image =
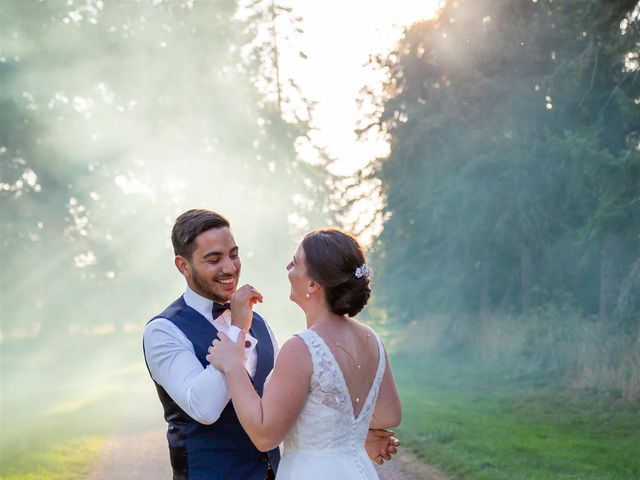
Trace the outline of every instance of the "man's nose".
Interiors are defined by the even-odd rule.
[[[235,263],[230,259],[232,258],[227,257],[224,262],[223,267],[222,269],[224,273],[233,274],[236,272],[236,268]]]

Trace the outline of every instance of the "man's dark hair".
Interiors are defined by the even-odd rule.
[[[230,227],[228,220],[221,215],[209,210],[199,209],[191,209],[180,215],[176,220],[172,230],[171,238],[175,255],[179,255],[190,261],[195,249],[195,239],[201,233],[211,229]]]

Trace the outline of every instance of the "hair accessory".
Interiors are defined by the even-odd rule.
[[[370,277],[373,273],[371,269],[368,265],[363,263],[363,264],[356,268],[355,273],[356,278],[360,278],[364,276]]]

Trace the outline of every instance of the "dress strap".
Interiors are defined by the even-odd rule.
[[[314,371],[316,370],[316,366],[320,363],[323,352],[323,344],[318,341],[318,337],[316,333],[310,330],[306,330],[293,334],[302,339],[311,355],[312,361],[314,367]]]

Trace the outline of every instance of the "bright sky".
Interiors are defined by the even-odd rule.
[[[357,142],[354,131],[359,116],[355,99],[363,85],[378,83],[383,79],[364,67],[370,55],[391,50],[400,38],[402,28],[417,21],[432,18],[437,11],[439,0],[325,0],[321,1],[291,1],[293,11],[304,18],[301,50],[309,57],[301,61],[296,55],[280,59],[285,75],[291,75],[301,87],[303,95],[317,102],[312,124],[320,130],[313,140],[320,145],[327,145],[330,155],[338,159],[333,173],[349,174],[364,166],[373,156],[386,154],[388,148],[384,140]]]

